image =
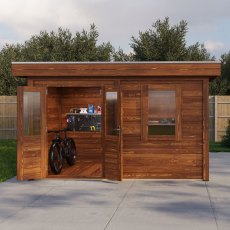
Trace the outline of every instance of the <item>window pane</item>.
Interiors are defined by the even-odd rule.
[[[149,90],[148,95],[149,93],[148,106],[148,134],[151,135],[175,135],[175,130],[176,110],[176,101],[175,96],[176,94],[174,90],[166,90],[162,91],[158,90]]]
[[[115,135],[117,134],[116,130],[117,126],[117,92],[106,92],[106,134],[109,135]]]
[[[41,116],[40,111],[40,92],[24,92],[23,97],[23,132],[24,136],[40,135],[40,120]]]

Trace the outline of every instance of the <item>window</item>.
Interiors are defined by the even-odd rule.
[[[176,134],[176,90],[174,89],[149,89],[148,92],[148,135],[153,137],[156,136],[175,136]]]
[[[117,132],[118,123],[117,125],[118,113],[117,104],[118,100],[118,96],[117,92],[106,92],[106,134],[109,135],[115,135],[119,134]]]
[[[40,92],[24,92],[23,97],[23,135],[26,136],[40,135],[41,130],[40,123],[41,118],[40,109]]]

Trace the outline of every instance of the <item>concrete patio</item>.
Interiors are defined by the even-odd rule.
[[[195,230],[199,229],[206,230],[230,230],[230,153],[210,153],[210,181],[206,182],[197,180],[126,180],[122,182],[114,182],[103,180],[94,181],[80,180],[43,180],[19,182],[14,178],[5,182],[0,184],[0,230],[39,230],[43,229],[68,230],[72,229],[83,230],[101,230],[106,229],[110,230],[114,229],[119,230],[137,229],[146,230],[150,229],[163,230]]]

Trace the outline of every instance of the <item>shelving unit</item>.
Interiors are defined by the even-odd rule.
[[[101,114],[93,113],[66,113],[67,121],[67,128],[72,131],[85,131],[100,132],[101,130]]]

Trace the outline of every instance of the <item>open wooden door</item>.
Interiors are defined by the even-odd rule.
[[[104,90],[104,178],[112,180],[122,180],[122,143],[121,116],[121,99],[120,92],[119,88],[105,87]]]
[[[17,136],[17,176],[18,180],[35,179],[45,178],[48,172],[47,151],[47,139],[46,110],[46,88],[38,87],[18,87],[17,96],[18,111]]]

